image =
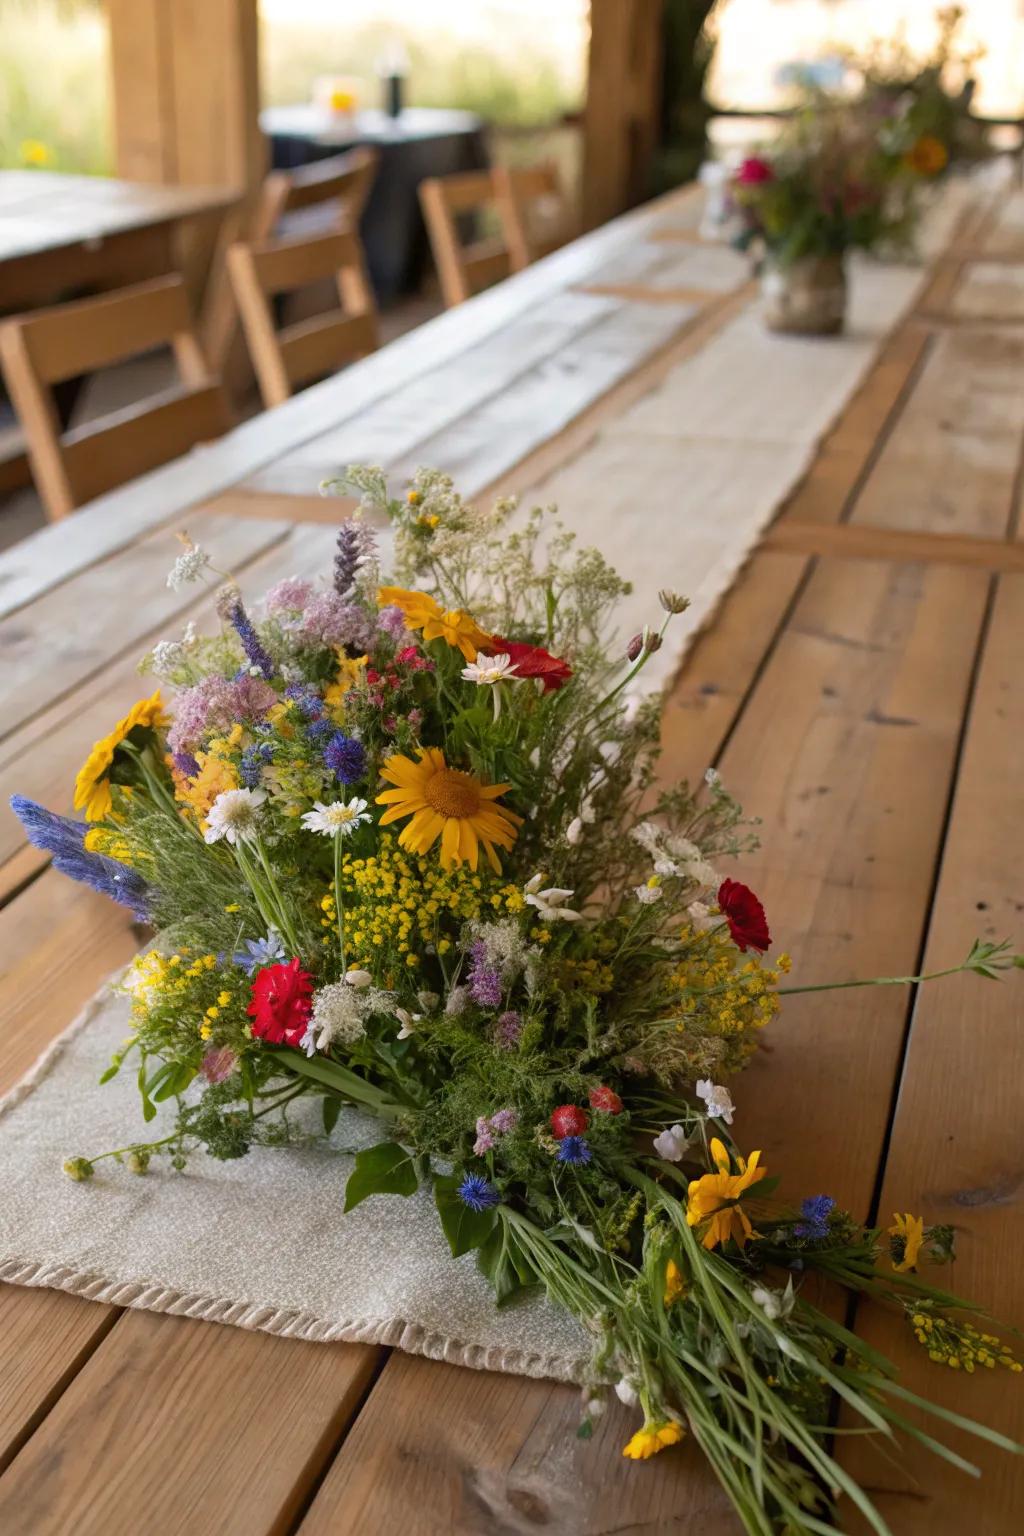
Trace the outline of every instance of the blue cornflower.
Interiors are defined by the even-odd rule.
[[[802,1221],[794,1227],[794,1235],[808,1240],[819,1241],[827,1238],[829,1234],[829,1217],[835,1206],[835,1200],[826,1194],[806,1198],[802,1201],[801,1208]]]
[[[243,786],[249,789],[256,789],[261,782],[263,767],[272,760],[273,751],[269,743],[262,743],[245,748],[242,754],[239,767],[239,773]]]
[[[305,683],[296,683],[288,686],[285,690],[285,696],[296,704],[301,714],[308,720],[316,720],[323,714],[323,701],[321,695],[313,684]]]
[[[457,1194],[464,1204],[473,1211],[482,1212],[500,1203],[500,1194],[484,1176],[468,1173],[458,1187]]]
[[[366,755],[364,747],[360,741],[337,731],[328,742],[324,750],[324,761],[342,784],[349,785],[355,784],[363,777],[366,767]]]
[[[322,741],[326,738],[332,736],[336,730],[335,724],[325,715],[310,722],[307,726],[307,734],[314,741]]]
[[[559,1142],[557,1160],[572,1166],[583,1166],[590,1163],[592,1159],[592,1153],[585,1139],[581,1136],[571,1135],[562,1138]]]
[[[288,957],[282,938],[276,931],[270,930],[266,938],[262,939],[244,941],[244,951],[233,954],[233,961],[250,976],[263,967],[285,961]]]

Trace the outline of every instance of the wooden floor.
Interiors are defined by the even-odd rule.
[[[1024,335],[1016,310],[1024,237],[1004,212],[970,221],[818,454],[815,464],[693,650],[664,707],[664,777],[694,776],[713,763],[763,826],[761,850],[745,866],[803,980],[910,971],[960,960],[974,937],[1024,936],[1024,573],[1018,536],[1024,419]],[[578,1394],[554,1384],[466,1371],[373,1347],[300,1343],[174,1317],[114,1310],[57,1292],[5,1288],[0,1290],[0,1526],[4,1536],[356,1536],[405,1533],[727,1536],[738,1528],[699,1457],[686,1450],[638,1466],[620,1457],[630,1418],[616,1406],[588,1444],[575,1440]],[[746,1144],[760,1146],[792,1196],[828,1192],[866,1220],[916,1209],[959,1230],[954,1286],[1024,1326],[1024,1150],[1024,1004],[1020,988],[968,979],[914,994],[864,991],[790,1001],[756,1064],[734,1085]],[[218,556],[256,590],[272,571],[322,568],[331,535],[309,490],[319,463],[348,457],[349,427],[315,391],[300,431],[299,401],[273,415],[273,452],[241,433],[233,467],[214,456],[152,480],[145,497],[115,497],[39,549],[0,564],[0,642],[7,665],[1,785],[61,806],[82,750],[136,692],[135,655],[189,612],[193,594],[165,591],[166,525],[187,516],[196,537],[216,518]],[[1,1091],[10,1086],[137,940],[118,911],[47,870],[6,819],[0,824]],[[622,361],[534,439],[501,444],[465,428],[468,401],[426,395],[406,405],[404,447],[396,406],[375,455],[469,464],[470,490],[536,481],[592,431],[750,297],[741,283],[696,302],[685,266],[656,285],[685,292],[671,327]],[[848,1458],[899,1536],[1012,1536],[1024,1507],[1024,1462],[954,1441],[984,1466],[980,1484],[914,1451],[888,1461],[850,1440]],[[941,1373],[883,1318],[864,1312],[856,1325],[896,1354],[913,1385],[1024,1440],[1021,1377]],[[518,347],[487,353],[493,388],[540,387],[544,344],[526,364]],[[415,336],[382,354],[367,389],[416,367]],[[500,293],[459,321],[465,347],[510,298]],[[431,344],[458,357],[454,327],[439,322]],[[597,284],[604,246],[591,243],[584,281]],[[561,282],[580,282],[570,251]]]

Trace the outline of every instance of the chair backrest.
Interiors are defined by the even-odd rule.
[[[336,232],[309,237],[235,243],[227,252],[228,271],[264,404],[269,407],[287,400],[295,388],[337,370],[343,364],[374,351],[378,344],[377,319],[373,294],[367,278],[359,238],[354,232]],[[327,278],[335,280],[341,307],[277,329],[273,299]]]
[[[495,167],[494,175],[498,207],[513,271],[520,271],[566,242],[571,236],[569,211],[555,166],[549,162],[530,167]]]
[[[198,443],[222,435],[231,425],[230,409],[219,381],[209,370],[197,338],[182,278],[171,275],[92,298],[54,306],[0,323],[0,364],[23,430],[38,492],[51,519],[61,518],[85,502],[188,451]],[[77,427],[62,430],[52,391],[54,384],[111,366],[161,346],[172,348],[181,384],[176,387]]]
[[[288,216],[313,207],[334,204],[337,210],[336,227],[357,232],[360,218],[376,174],[379,158],[377,152],[368,148],[359,148],[344,154],[308,164],[293,170],[272,172],[265,178],[252,218],[249,238],[260,243],[281,232],[281,224]]]
[[[419,187],[420,200],[446,307],[453,307],[489,285],[509,275],[512,265],[494,176],[489,170],[423,180]],[[499,231],[496,235],[463,242],[460,236],[460,224],[476,219],[482,214],[490,214]]]

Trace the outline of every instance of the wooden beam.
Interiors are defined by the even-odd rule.
[[[120,176],[135,181],[231,187],[242,194],[256,187],[265,172],[265,144],[259,127],[258,0],[107,0],[109,23],[117,171]]]
[[[648,191],[650,167],[656,141],[659,111],[663,0],[591,0],[587,98],[584,115],[583,227],[594,228],[641,201]]]

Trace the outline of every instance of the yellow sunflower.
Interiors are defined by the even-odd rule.
[[[894,1240],[892,1246],[894,1252],[893,1269],[897,1272],[907,1272],[915,1270],[918,1257],[925,1238],[923,1218],[895,1213],[893,1226],[888,1229],[888,1235]],[[898,1249],[902,1240],[902,1255],[897,1263],[895,1253]]]
[[[159,727],[166,723],[160,691],[156,690],[150,698],[138,701],[108,735],[95,743],[76,777],[74,797],[74,809],[84,810],[87,821],[100,821],[110,814],[113,802],[110,789],[109,774],[117,749],[136,727]]]
[[[466,861],[475,872],[481,844],[493,870],[499,873],[501,866],[493,845],[511,850],[523,818],[494,802],[511,786],[507,784],[485,785],[473,775],[449,767],[440,748],[419,748],[419,763],[401,754],[392,755],[382,766],[381,777],[395,786],[377,796],[377,803],[390,806],[380,821],[381,827],[406,816],[413,817],[399,835],[399,844],[416,854],[425,854],[441,837],[441,865],[447,870]]]
[[[406,628],[410,630],[422,630],[425,642],[442,637],[449,646],[459,649],[467,662],[474,662],[480,650],[487,650],[493,639],[479,627],[471,616],[459,610],[443,611],[430,594],[393,587],[382,587],[378,594],[379,606],[397,606],[404,615]]]
[[[708,1225],[702,1241],[704,1247],[710,1249],[733,1238],[740,1248],[755,1234],[751,1224],[739,1201],[744,1192],[763,1178],[767,1170],[758,1166],[761,1153],[755,1150],[748,1161],[738,1157],[739,1172],[733,1175],[728,1151],[720,1140],[714,1137],[710,1144],[711,1156],[719,1172],[690,1181],[688,1189],[687,1222],[691,1227],[707,1221]]]

